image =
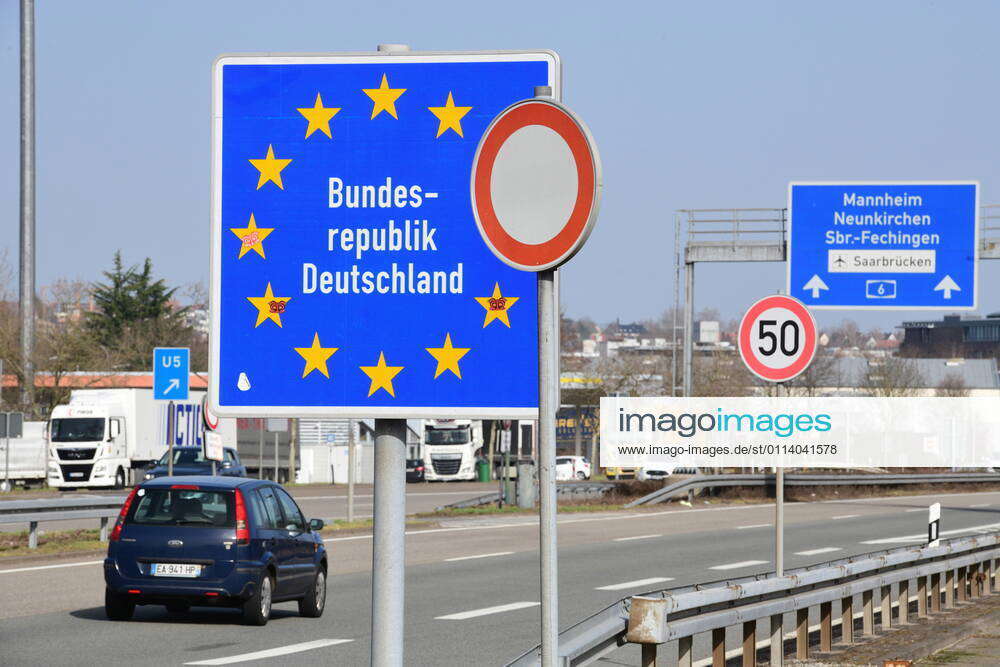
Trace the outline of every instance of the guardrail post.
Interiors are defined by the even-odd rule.
[[[717,628],[712,630],[712,667],[725,667],[726,662],[725,653],[725,628]]]
[[[984,595],[989,595],[993,592],[992,569],[992,560],[988,559],[982,563],[984,577],[983,581]]]
[[[918,618],[925,618],[927,615],[927,597],[928,593],[926,576],[917,577],[917,614]]]
[[[1000,559],[994,559],[993,564],[992,573],[994,578],[993,585],[993,591],[1000,591]]]
[[[808,607],[803,609],[798,609],[796,613],[796,659],[803,660],[808,659],[809,655],[809,646],[808,629],[809,611]]]
[[[958,602],[964,602],[968,600],[967,579],[967,568],[963,566],[958,569]]]
[[[742,662],[743,667],[755,667],[756,663],[756,620],[752,620],[743,622]]]
[[[108,542],[108,523],[109,517],[104,516],[100,520],[100,542]]]
[[[908,623],[909,587],[909,580],[904,580],[899,582],[898,597],[898,613],[899,625],[904,625]]]
[[[771,616],[770,629],[770,665],[773,667],[779,667],[783,664],[784,648],[783,614],[778,613]]]
[[[30,521],[29,524],[29,548],[33,549],[37,548],[38,544],[38,537],[37,533],[38,521]]]
[[[692,667],[693,663],[693,637],[690,636],[678,638],[678,667]]]
[[[854,644],[854,633],[853,600],[853,596],[843,597],[841,602],[842,618],[841,634],[843,643],[850,644]]]
[[[974,600],[980,597],[979,592],[980,588],[979,583],[979,563],[974,563],[969,566],[968,575],[970,594],[970,598]]]
[[[872,589],[863,592],[862,598],[863,600],[863,634],[866,636],[872,636],[874,633],[874,622],[873,593]]]
[[[820,614],[821,618],[820,625],[820,652],[830,652],[832,649],[832,602],[823,602],[820,606]]]
[[[941,573],[935,573],[931,575],[931,599],[930,612],[935,613],[940,612],[941,606],[941,587],[940,585]]]
[[[945,574],[945,607],[949,609],[954,607],[955,601],[955,572],[953,569],[949,569]]]
[[[891,618],[892,614],[891,605],[891,586],[885,585],[881,587],[881,616],[880,621],[883,632],[889,630],[891,626]]]
[[[657,661],[657,644],[641,644],[641,667],[656,667]]]

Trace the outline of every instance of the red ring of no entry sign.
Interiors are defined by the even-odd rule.
[[[530,100],[512,106],[502,113],[487,130],[482,140],[474,163],[473,186],[473,204],[481,231],[492,248],[509,262],[531,270],[564,262],[572,253],[591,222],[596,201],[595,190],[596,175],[595,162],[588,135],[565,109],[550,102]],[[571,213],[563,228],[553,237],[543,243],[527,244],[519,241],[505,231],[497,216],[492,201],[491,183],[494,165],[499,152],[505,141],[518,130],[531,125],[540,125],[555,131],[567,144],[575,161],[577,173],[577,197]]]
[[[816,348],[816,327],[814,318],[805,306],[796,299],[782,295],[774,295],[759,300],[751,306],[741,320],[738,341],[740,354],[748,368],[755,374],[765,380],[780,382],[792,379],[805,370],[814,357]],[[804,342],[801,352],[794,362],[783,368],[772,368],[761,363],[751,348],[751,329],[760,314],[771,308],[781,308],[791,311],[802,323]]]

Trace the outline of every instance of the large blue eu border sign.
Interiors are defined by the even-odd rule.
[[[978,182],[848,182],[828,183],[794,182],[789,185],[788,292],[813,309],[975,309],[977,301]]]
[[[213,137],[211,402],[221,416],[497,417],[538,418],[537,275],[512,269],[495,258],[479,236],[470,206],[470,169],[479,138],[495,115],[513,102],[533,96],[534,86],[549,85],[559,94],[559,62],[555,53],[498,53],[288,56],[223,56],[214,66]]]

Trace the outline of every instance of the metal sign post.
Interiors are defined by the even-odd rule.
[[[9,439],[10,423],[10,413],[0,413],[0,428],[1,426],[4,439],[5,465],[4,479],[0,489],[4,493],[9,492],[12,488],[9,477],[9,457],[10,443]]]
[[[595,223],[600,196],[601,174],[598,152],[586,126],[573,113],[553,99],[553,90],[548,86],[535,87],[535,97],[509,106],[491,122],[479,144],[473,164],[471,186],[476,223],[485,243],[498,258],[519,270],[537,272],[539,437],[537,453],[540,493],[541,664],[545,667],[555,667],[558,656],[557,521],[555,466],[556,452],[556,414],[559,408],[558,319],[557,267],[569,260],[582,247]]]
[[[355,421],[352,419],[348,421],[348,465],[347,522],[353,522],[355,511],[354,505],[355,483],[356,474],[355,443],[354,433]]]
[[[401,45],[382,45],[378,53],[222,56],[213,65],[213,138],[210,403],[219,416],[376,418],[372,662],[382,667],[403,664],[403,548],[405,496],[405,418],[537,419],[537,277],[496,260],[470,218],[469,162],[489,120],[537,85],[559,86],[559,56],[549,51],[519,52],[416,53]],[[498,373],[498,357],[519,374]],[[400,327],[400,313],[416,314]]]

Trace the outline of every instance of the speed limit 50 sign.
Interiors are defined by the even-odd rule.
[[[798,300],[787,296],[776,295],[763,298],[753,304],[741,320],[738,344],[742,359],[751,372],[762,379],[773,382],[783,382],[793,378],[805,370],[815,355],[817,339],[815,320],[806,307]]]

